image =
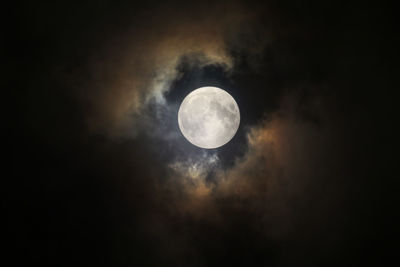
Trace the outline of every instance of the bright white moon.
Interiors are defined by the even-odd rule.
[[[240,114],[238,106],[236,102],[230,94],[223,90],[216,87],[202,87],[193,91],[185,97],[179,109],[178,116],[179,127],[182,133],[187,140],[198,147],[210,149],[219,147],[225,144],[231,140],[237,131],[240,121]]]

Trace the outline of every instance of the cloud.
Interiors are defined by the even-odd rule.
[[[314,94],[305,99],[300,97],[298,92],[292,90],[283,98],[279,110],[270,114],[259,124],[249,128],[247,135],[248,150],[242,157],[238,157],[234,165],[224,169],[218,159],[218,155],[205,153],[200,157],[176,161],[169,165],[172,171],[170,175],[173,183],[167,188],[180,191],[172,195],[180,196],[172,207],[177,212],[212,221],[218,224],[234,219],[225,214],[225,203],[229,202],[229,209],[239,213],[245,210],[260,218],[253,223],[264,229],[259,233],[266,237],[279,239],[294,238],[293,230],[301,226],[300,217],[310,215],[313,209],[318,214],[323,213],[324,205],[329,205],[331,212],[340,212],[336,209],[343,203],[344,199],[335,197],[337,190],[335,182],[346,167],[346,159],[338,156],[344,154],[346,150],[336,121],[331,118],[329,113],[330,105],[328,100]],[[310,109],[314,111],[314,115],[318,117],[318,123],[307,115]],[[329,225],[327,218],[319,218],[325,223]],[[305,226],[304,231],[313,231]],[[316,191],[314,187],[321,188]],[[309,205],[315,205],[311,209]]]
[[[138,13],[127,19],[126,25],[121,29],[116,28],[115,32],[107,33],[111,37],[101,43],[91,52],[85,71],[90,78],[83,77],[81,82],[77,82],[76,87],[81,102],[88,114],[86,119],[89,129],[93,132],[99,132],[111,135],[133,135],[139,130],[134,126],[135,118],[139,117],[145,105],[150,101],[154,100],[160,104],[166,103],[163,94],[168,91],[171,83],[181,75],[177,67],[184,56],[199,67],[213,64],[221,66],[228,72],[233,68],[235,62],[229,51],[228,43],[235,35],[240,33],[242,28],[247,28],[255,16],[253,11],[248,10],[243,4],[233,3],[227,4],[213,3],[206,7],[202,4],[193,3],[170,9],[167,4],[162,4]]]
[[[338,249],[342,243],[335,243],[335,236],[342,236],[346,234],[344,230],[336,226],[343,212],[340,208],[347,199],[337,194],[343,184],[340,180],[340,175],[344,170],[346,159],[337,156],[344,154],[345,148],[337,128],[339,122],[331,119],[329,111],[331,107],[329,101],[314,93],[303,99],[297,91],[290,91],[283,97],[278,110],[265,116],[264,120],[247,131],[247,151],[243,156],[237,157],[234,166],[224,167],[221,163],[220,155],[215,151],[204,150],[200,153],[186,154],[176,149],[167,147],[169,158],[154,159],[159,163],[157,177],[146,177],[151,196],[151,206],[141,218],[143,222],[140,231],[150,239],[158,238],[169,241],[155,244],[153,248],[163,257],[170,257],[168,261],[181,261],[186,263],[195,258],[199,266],[207,266],[201,260],[212,258],[215,248],[237,253],[248,253],[248,255],[239,254],[250,262],[257,253],[257,249],[263,248],[262,254],[267,255],[272,252],[268,248],[285,246],[284,254],[278,256],[281,264],[293,265],[292,259],[302,257],[320,245],[319,241],[313,244],[310,240],[321,238],[332,248]],[[145,166],[139,173],[150,172],[151,166]],[[307,115],[309,110],[313,110],[318,120]],[[234,242],[226,242],[232,235],[238,239]],[[307,243],[296,243],[307,235]],[[265,262],[272,260],[267,257],[262,257]],[[235,255],[228,260],[235,261]],[[251,243],[245,243],[250,239]]]

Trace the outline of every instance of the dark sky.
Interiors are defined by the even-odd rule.
[[[395,127],[396,99],[393,93],[397,89],[399,36],[395,23],[396,8],[383,1],[336,1],[288,0],[256,2],[252,1],[142,1],[104,1],[33,1],[19,2],[5,10],[5,65],[2,70],[9,82],[5,83],[6,150],[6,168],[2,174],[4,200],[2,204],[6,249],[7,266],[77,266],[297,266],[386,266],[398,253],[397,197],[398,179]],[[235,98],[241,111],[241,124],[235,137],[227,145],[211,150],[196,148],[181,135],[177,121],[177,111],[182,100],[191,90],[208,85],[223,88]]]

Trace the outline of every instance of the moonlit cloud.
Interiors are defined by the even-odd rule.
[[[272,219],[278,219],[273,216],[296,216],[294,206],[296,196],[304,194],[315,179],[329,179],[333,174],[326,170],[331,169],[333,164],[339,172],[344,166],[344,161],[326,161],[324,157],[326,153],[333,155],[342,153],[340,134],[335,137],[331,132],[337,125],[326,125],[322,128],[311,120],[301,117],[305,109],[314,109],[320,117],[321,122],[327,120],[329,116],[321,105],[325,100],[316,96],[300,104],[296,93],[290,93],[282,99],[281,108],[267,117],[259,124],[249,128],[247,135],[248,150],[242,157],[238,157],[232,167],[223,168],[218,159],[218,155],[204,152],[201,156],[185,159],[179,159],[168,166],[173,170],[171,175],[175,182],[184,184],[182,192],[189,198],[201,195],[204,201],[210,204],[210,209],[214,210],[220,199],[231,198],[239,204],[250,200],[256,207],[263,206],[264,212],[269,213]],[[196,198],[197,204],[202,201]]]
[[[241,5],[233,3],[229,5],[212,4],[206,8],[202,5],[193,4],[189,7],[185,6],[174,9],[166,8],[162,5],[136,17],[129,18],[131,26],[122,34],[113,33],[111,38],[92,51],[87,69],[91,79],[85,82],[84,86],[87,90],[78,92],[82,102],[88,110],[87,122],[90,129],[95,132],[102,132],[111,135],[130,135],[138,130],[133,125],[136,117],[140,115],[144,105],[153,99],[160,104],[165,104],[164,93],[169,90],[170,85],[180,74],[177,68],[182,56],[200,55],[201,61],[194,57],[194,63],[199,67],[213,64],[221,66],[228,72],[234,65],[234,60],[228,50],[227,41],[231,40],[233,31],[239,33],[244,24],[247,28],[255,15]]]

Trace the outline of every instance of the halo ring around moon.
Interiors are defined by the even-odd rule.
[[[240,123],[240,114],[238,106],[233,97],[228,93],[220,88],[208,86],[199,88],[188,94],[182,102],[178,112],[178,121],[179,127],[182,133],[187,140],[194,145],[203,148],[210,149],[222,146],[229,142],[233,138],[237,131]]]

